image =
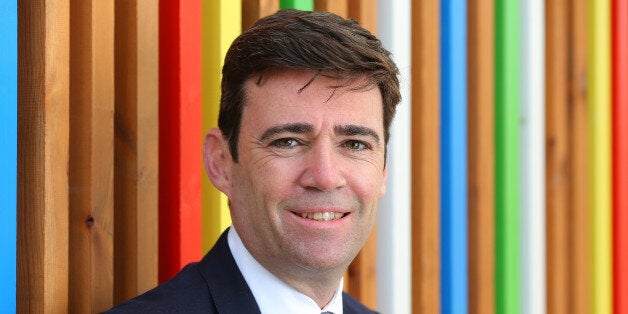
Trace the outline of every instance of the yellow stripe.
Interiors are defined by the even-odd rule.
[[[589,68],[590,72],[588,97],[590,122],[590,175],[591,181],[590,192],[592,244],[591,265],[592,270],[591,313],[598,314],[607,314],[612,313],[612,258],[611,191],[611,126],[610,113],[611,109],[610,94],[611,90],[610,85],[610,0],[589,0],[589,19],[590,23],[589,42]]]
[[[220,96],[221,69],[225,55],[231,43],[241,33],[241,13],[242,9],[241,0],[212,0],[203,2],[202,15],[202,47],[203,111],[203,133],[212,128],[217,127],[217,120]],[[202,182],[203,248],[204,253],[210,249],[221,234],[231,223],[226,196],[213,187],[207,176],[203,174]]]

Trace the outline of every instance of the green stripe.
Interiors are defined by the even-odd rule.
[[[496,168],[496,271],[496,313],[507,314],[520,314],[520,276],[519,253],[519,129],[518,123],[520,102],[519,91],[520,64],[519,51],[519,0],[496,0],[496,68],[495,83]]]
[[[291,8],[306,11],[313,11],[314,9],[314,1],[312,0],[281,0],[280,3],[280,8],[283,9]]]

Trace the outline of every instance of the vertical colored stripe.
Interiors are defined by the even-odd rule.
[[[569,168],[564,166],[569,163],[569,140],[568,117],[569,75],[568,69],[569,57],[569,14],[567,1],[552,1],[547,3],[546,10],[546,46],[546,88],[547,92],[545,96],[546,106],[546,142],[553,145],[547,145],[546,158],[546,208],[547,278],[547,312],[554,314],[569,314],[569,267],[569,240],[568,236],[569,224],[568,216],[570,208],[569,189]]]
[[[496,0],[496,68],[495,97],[496,174],[496,221],[496,312],[504,314],[515,314],[520,312],[520,274],[519,237],[520,233],[519,210],[519,88],[520,73],[519,56],[519,0]]]
[[[612,89],[613,113],[613,200],[613,246],[614,250],[613,265],[613,309],[615,314],[628,314],[628,0],[613,0],[612,15],[612,41],[613,82]]]
[[[411,263],[411,174],[408,170],[411,166],[411,114],[409,98],[410,90],[410,69],[411,59],[410,46],[411,42],[410,33],[410,0],[399,0],[388,2],[381,2],[377,9],[377,14],[379,37],[386,48],[392,53],[393,59],[400,71],[401,90],[402,100],[398,106],[390,132],[391,136],[387,146],[387,168],[388,172],[386,194],[380,204],[377,226],[377,283],[378,305],[377,310],[384,313],[396,313],[407,314],[411,313],[411,278],[407,275],[412,272]]]
[[[568,9],[569,15],[569,69],[569,112],[568,116],[569,128],[569,177],[570,181],[568,223],[569,228],[567,237],[569,244],[568,273],[569,308],[567,313],[581,314],[590,313],[591,296],[590,289],[592,278],[590,270],[592,249],[590,244],[592,231],[590,222],[589,163],[590,136],[589,127],[588,93],[587,78],[589,72],[588,65],[588,18],[587,1],[581,0],[570,0]]]
[[[314,9],[314,1],[312,0],[280,0],[280,8],[283,9],[291,8],[306,11],[313,11]]]
[[[227,51],[232,42],[241,33],[242,15],[242,2],[238,0],[215,0],[203,2],[202,43],[203,48],[202,63],[203,88],[202,129],[198,139],[203,139],[203,134],[211,128],[217,127],[220,98],[220,86],[223,61]],[[214,187],[205,173],[202,173],[202,204],[203,212],[202,216],[203,226],[202,232],[203,242],[203,252],[207,252],[214,244],[220,235],[231,223],[226,196]],[[201,145],[201,140],[196,144]]]
[[[538,0],[521,1],[521,119],[521,156],[521,195],[520,199],[521,227],[521,312],[541,314],[546,313],[545,264],[545,148],[545,81],[545,49],[544,45],[545,25],[544,1]]]
[[[412,51],[412,76],[411,80],[412,116],[412,165],[411,169],[412,179],[412,313],[440,313],[440,269],[441,265],[440,242],[440,87],[440,42],[441,38],[440,21],[440,0],[424,0],[412,3],[411,35]]]
[[[0,121],[3,130],[0,134],[0,146],[4,149],[0,156],[0,199],[4,201],[0,205],[0,246],[4,252],[0,258],[0,290],[2,294],[0,300],[4,311],[11,312],[16,312],[16,280],[17,206],[16,202],[17,184],[17,1],[11,1],[3,1],[0,5],[0,36],[3,40],[0,44],[0,98],[2,102],[0,106]]]
[[[494,92],[494,0],[471,0],[468,5],[469,27],[468,32],[468,80],[468,168],[469,184],[468,188],[469,268],[469,314],[491,314],[495,313],[495,215],[495,189],[494,111],[495,107]]]
[[[611,215],[611,134],[610,63],[610,1],[589,0],[589,17],[589,72],[588,93],[590,122],[590,187],[590,221],[592,233],[591,269],[592,273],[591,292],[592,298],[591,313],[612,313],[611,234],[612,234]]]
[[[442,0],[441,5],[441,27],[442,31],[441,54],[441,97],[442,101],[441,112],[441,194],[441,252],[442,256],[441,277],[441,307],[443,313],[466,313],[468,309],[467,286],[467,163],[467,137],[466,133],[467,117],[467,98],[466,79],[467,75],[466,52],[466,0]]]
[[[202,172],[200,135],[201,131],[201,4],[200,0],[192,1],[160,1],[160,58],[159,62],[160,110],[159,125],[160,131],[159,156],[160,160],[159,201],[160,210],[159,225],[159,278],[161,283],[172,277],[187,263],[198,260],[201,256],[201,178]]]
[[[613,126],[613,190],[614,224],[613,229],[614,235],[613,239],[614,253],[614,313],[628,313],[628,264],[628,193],[628,142],[628,94],[628,0],[614,0],[612,5],[613,44]]]

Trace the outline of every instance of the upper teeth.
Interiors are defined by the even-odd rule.
[[[313,220],[322,221],[327,221],[335,219],[338,219],[343,217],[343,213],[333,212],[317,212],[315,213],[300,213],[299,215],[304,218],[315,219]]]

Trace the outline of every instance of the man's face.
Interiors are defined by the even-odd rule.
[[[285,274],[302,274],[303,270],[318,271],[344,271],[366,241],[376,218],[377,204],[385,191],[385,149],[382,112],[382,98],[378,88],[354,91],[343,88],[334,91],[330,86],[337,85],[337,80],[319,76],[308,86],[298,93],[315,74],[310,71],[283,71],[265,77],[261,84],[255,84],[255,78],[246,83],[246,103],[243,113],[238,146],[239,158],[238,163],[230,162],[230,186],[224,191],[230,199],[233,223],[247,248],[258,261],[273,272],[281,272]]]

